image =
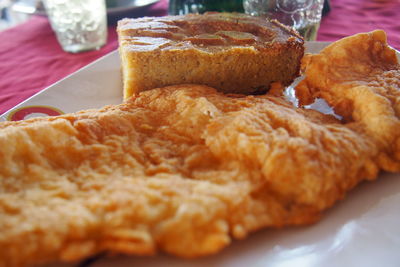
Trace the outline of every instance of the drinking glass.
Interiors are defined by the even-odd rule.
[[[324,0],[243,0],[244,11],[248,14],[267,17],[271,19],[275,19],[286,25],[290,26],[297,30],[304,38],[305,40],[310,41],[315,40],[319,28]]]
[[[75,53],[89,50],[98,49],[106,43],[107,35],[107,27],[106,6],[104,0],[44,0],[46,11],[52,27],[63,50],[67,52]]]

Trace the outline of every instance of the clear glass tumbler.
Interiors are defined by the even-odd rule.
[[[89,50],[98,49],[106,43],[107,35],[107,27],[106,6],[104,0],[44,0],[46,11],[52,27],[63,50],[67,52],[76,53]]]
[[[267,17],[271,19],[276,19],[284,24],[294,28],[303,36],[305,40],[310,41],[315,40],[316,38],[320,22],[324,0],[243,0],[244,11],[248,14]]]

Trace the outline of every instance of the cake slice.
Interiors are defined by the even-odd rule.
[[[202,15],[196,14],[190,14],[181,16],[149,17],[134,19],[123,19],[118,22],[119,51],[121,56],[125,99],[132,95],[144,90],[171,85],[190,83],[207,85],[226,93],[258,94],[267,91],[272,82],[281,82],[284,86],[289,84],[299,75],[300,61],[304,53],[304,42],[301,36],[293,30],[277,22],[258,17],[237,13],[207,13]]]

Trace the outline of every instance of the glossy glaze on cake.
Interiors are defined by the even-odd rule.
[[[290,84],[299,73],[300,60],[304,52],[304,41],[296,32],[277,22],[237,13],[207,13],[202,15],[194,14],[180,16],[150,17],[134,19],[122,19],[118,24],[119,47],[122,63],[124,86],[124,97],[126,98],[140,91],[169,85],[189,83],[209,85],[225,93],[261,93],[266,91],[272,82],[280,82],[285,85]]]

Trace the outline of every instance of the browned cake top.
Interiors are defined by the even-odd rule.
[[[275,44],[290,43],[303,45],[303,39],[294,31],[276,21],[272,21],[262,18],[239,13],[221,13],[212,12],[201,15],[195,14],[190,14],[181,16],[147,17],[135,19],[124,19],[118,22],[118,31],[121,45],[137,51],[150,51],[156,49],[174,49],[195,48],[205,50],[210,49],[214,50],[223,49],[227,47],[238,46],[252,46],[258,49],[268,48]]]

